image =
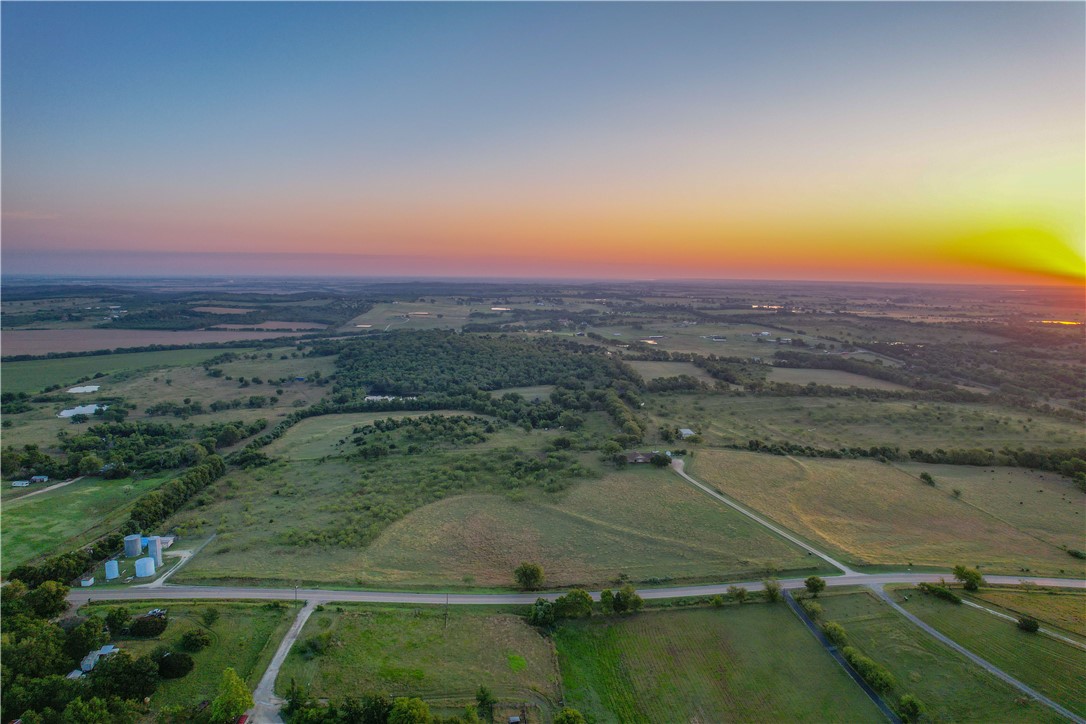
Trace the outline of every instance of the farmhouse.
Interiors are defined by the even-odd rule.
[[[652,457],[652,453],[646,453],[634,451],[626,454],[626,462],[630,464],[642,464],[649,463]]]

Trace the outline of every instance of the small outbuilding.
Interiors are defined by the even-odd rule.
[[[12,487],[17,488],[27,487],[30,485],[30,481],[26,480],[18,480],[12,482]]]
[[[652,453],[647,453],[634,451],[626,454],[626,462],[629,464],[645,464],[651,462],[652,457]]]
[[[101,658],[111,655],[119,649],[114,645],[108,644],[95,651],[90,652],[82,659],[80,667],[83,672],[88,672],[92,670]]]
[[[47,483],[49,480],[49,476],[43,475],[37,475],[31,477],[30,482],[35,483]]]
[[[691,429],[687,428],[680,428],[678,432],[683,440],[697,435],[697,433]]]

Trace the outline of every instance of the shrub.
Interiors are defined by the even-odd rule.
[[[815,576],[810,576],[805,581],[805,586],[810,594],[814,597],[818,597],[816,596],[826,588],[826,582],[821,577]]]
[[[923,591],[939,598],[955,604],[962,604],[962,599],[947,587],[942,585],[927,583],[919,583],[918,588]]]
[[[194,660],[189,654],[181,652],[168,652],[158,660],[158,665],[159,675],[164,679],[174,679],[183,677],[192,671],[194,664]]]
[[[847,645],[841,649],[842,655],[864,680],[875,690],[881,692],[887,692],[895,686],[895,680],[891,673],[884,667],[863,654],[853,647]]]
[[[526,562],[522,562],[514,571],[514,576],[518,584],[522,589],[529,590],[535,590],[541,587],[544,579],[544,573],[542,567],[538,564]]]
[[[930,486],[935,486],[936,484],[934,479],[929,472],[922,472],[919,476],[920,480]]]
[[[764,594],[766,601],[772,603],[779,602],[783,597],[781,591],[781,586],[779,582],[773,579],[767,579],[763,582],[764,588]]]
[[[1067,553],[1073,557],[1080,559],[1086,559],[1086,552],[1076,549],[1067,549]]]
[[[811,618],[816,619],[822,615],[823,610],[820,604],[814,601],[807,599],[803,599],[799,603]]]
[[[1039,630],[1039,622],[1034,618],[1027,616],[1019,616],[1017,623],[1018,628],[1027,632],[1034,633]]]
[[[822,624],[822,630],[828,640],[836,646],[842,646],[846,644],[847,640],[845,629],[838,623],[830,621]]]
[[[202,629],[192,629],[184,633],[181,639],[181,644],[184,649],[188,651],[195,652],[202,650],[212,643],[211,635],[206,631]]]
[[[165,631],[168,625],[168,619],[164,616],[141,616],[134,619],[129,627],[131,635],[138,637],[151,637],[160,635]]]
[[[547,626],[553,624],[555,620],[554,604],[542,598],[538,598],[533,605],[528,615],[528,623],[537,626]]]
[[[926,712],[926,708],[918,698],[911,694],[905,694],[900,698],[898,710],[905,722],[915,722],[920,720]]]

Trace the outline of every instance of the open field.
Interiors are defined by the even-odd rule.
[[[660,336],[651,347],[674,352],[691,352],[703,355],[715,354],[722,356],[759,357],[768,361],[778,349],[794,349],[790,344],[777,344],[777,338],[802,339],[812,347],[820,342],[829,345],[827,341],[814,336],[791,333],[773,327],[741,323],[728,323],[725,317],[718,323],[699,323],[692,326],[679,326],[673,323],[648,320],[638,328],[627,326],[612,326],[590,327],[588,331],[599,334],[606,339],[624,344],[631,344],[631,350],[650,348],[641,341],[653,336]],[[725,341],[713,341],[713,336],[726,337]],[[770,332],[765,336],[760,336],[760,332]]]
[[[372,423],[377,420],[415,418],[433,414],[445,416],[470,415],[472,413],[452,411],[387,411],[385,412],[337,414],[317,416],[302,420],[291,428],[287,434],[267,446],[263,450],[268,455],[284,457],[294,461],[313,460],[343,453],[340,443],[345,438],[351,437],[354,428]]]
[[[884,390],[908,390],[906,386],[846,371],[825,369],[809,369],[774,367],[768,375],[768,381],[774,382],[804,385],[811,383],[840,387],[851,387]]]
[[[822,595],[818,600],[824,611],[822,620],[839,622],[846,631],[849,644],[890,670],[896,682],[895,690],[886,699],[893,707],[903,694],[911,693],[922,701],[932,721],[1060,722],[1064,719],[1039,703],[1023,703],[1020,692],[982,669],[915,626],[868,591],[855,593]],[[911,594],[908,604],[925,597]]]
[[[782,721],[855,722],[880,720],[878,710],[784,605],[757,604],[713,609],[644,612],[627,618],[611,617],[564,623],[554,635],[567,703],[602,722],[659,722]]]
[[[714,378],[702,369],[688,362],[650,361],[639,361],[635,360],[625,362],[631,367],[646,381],[659,378],[672,377],[683,375],[691,376],[711,386],[715,384]]]
[[[337,458],[318,464],[292,464],[228,476],[219,486],[220,501],[174,517],[185,529],[226,531],[173,579],[179,582],[244,581],[267,585],[298,580],[314,583],[384,587],[511,587],[513,570],[524,559],[542,563],[549,586],[608,585],[622,574],[636,581],[693,581],[762,577],[767,569],[805,571],[818,565],[806,554],[729,509],[716,504],[668,472],[645,468],[608,473],[602,479],[581,481],[562,494],[528,490],[496,495],[470,491],[425,505],[390,524],[367,546],[288,545],[290,530],[319,530],[362,520],[360,512],[400,499],[352,476],[351,467]],[[404,468],[394,480],[410,481],[416,476],[412,468]]]
[[[919,476],[921,472],[927,472],[935,479],[937,488],[945,491],[962,490],[961,501],[1009,524],[1022,531],[1056,546],[1065,546],[1072,549],[1083,549],[1086,542],[1086,526],[1085,515],[1086,495],[1069,479],[1052,472],[1036,471],[1022,468],[931,465],[916,463],[894,464],[909,474]],[[1077,560],[1067,555],[1067,562],[1074,565]]]
[[[650,430],[660,425],[691,427],[700,431],[706,445],[745,444],[751,439],[776,440],[827,448],[886,445],[933,450],[937,448],[1068,447],[1086,444],[1081,424],[993,405],[892,401],[873,401],[857,398],[738,396],[668,393],[647,395],[644,411],[650,415]]]
[[[352,319],[339,329],[346,331],[358,329],[359,325],[370,325],[374,330],[395,329],[423,330],[428,329],[458,329],[469,321],[468,316],[471,311],[489,311],[490,305],[477,304],[472,306],[461,305],[448,298],[435,298],[435,302],[398,302],[374,304],[372,309]]]
[[[24,499],[5,500],[0,520],[2,524],[3,572],[6,573],[16,566],[38,556],[68,551],[116,528],[126,517],[131,506],[142,494],[154,489],[170,477],[169,472],[138,480],[127,479],[109,480],[87,478],[66,487]]]
[[[1079,592],[1027,591],[998,588],[984,588],[977,592],[964,594],[971,600],[990,608],[1001,609],[1009,615],[1029,615],[1041,622],[1046,628],[1059,629],[1086,638],[1086,594]]]
[[[292,677],[299,686],[308,686],[316,697],[341,697],[367,691],[384,691],[393,696],[418,696],[439,705],[472,704],[479,685],[486,685],[499,701],[529,703],[550,711],[561,698],[553,645],[519,616],[486,608],[451,607],[446,628],[442,607],[413,608],[408,606],[345,604],[314,613],[285,661],[275,685],[280,696],[288,690]],[[330,636],[333,644],[323,655],[305,655],[306,640],[323,635]]]
[[[954,497],[946,487],[932,487],[894,467],[869,460],[802,459],[735,451],[699,450],[691,463],[688,472],[817,544],[844,555],[846,559],[861,565],[895,565],[952,566],[959,563],[981,566],[982,572],[1014,574],[1027,568],[1035,575],[1083,575],[1083,562],[1071,557],[1050,540],[1082,549],[1083,527],[1067,518],[1057,495],[1037,496],[1036,505],[1057,506],[1060,514],[1046,521],[1040,515],[1028,528],[1024,520],[1019,528],[1012,519],[1001,519]],[[1040,541],[1032,528],[1042,524],[1046,538]]]
[[[102,355],[3,363],[2,388],[4,392],[36,392],[55,384],[68,384],[84,377],[92,377],[96,374],[112,375],[117,373],[156,368],[192,366],[226,352],[245,352],[240,349],[199,349]],[[91,383],[103,385],[101,392],[105,393],[109,380],[100,380]],[[14,354],[5,347],[5,354]]]
[[[254,324],[234,324],[226,323],[207,328],[213,330],[243,330],[247,329],[266,330],[301,330],[306,331],[321,330],[326,328],[330,325],[315,322],[293,321],[278,321],[272,320]]]
[[[910,593],[906,588],[893,592],[894,599],[906,609],[962,646],[1081,716],[1086,715],[1086,651],[1050,637],[1021,631],[1016,624],[963,605],[954,605],[914,591],[905,602],[902,597]]]
[[[537,385],[523,387],[505,388],[492,391],[489,394],[493,397],[499,398],[508,393],[513,393],[518,394],[528,400],[540,399],[546,400],[555,389],[555,385]]]
[[[172,345],[241,340],[259,340],[290,336],[298,333],[282,332],[225,331],[172,331],[113,329],[57,329],[53,330],[4,330],[1,335],[4,355],[42,355],[54,352],[75,352],[157,345]]]
[[[274,603],[209,602],[189,603],[170,600],[121,604],[133,615],[139,615],[159,606],[168,609],[170,623],[162,636],[146,639],[122,637],[114,641],[122,648],[137,656],[147,654],[162,644],[176,650],[185,631],[201,627],[211,633],[213,643],[202,651],[192,653],[195,665],[191,673],[180,679],[162,680],[151,700],[151,708],[156,711],[166,706],[177,705],[191,706],[216,697],[224,668],[232,667],[251,689],[255,688],[292,621],[296,610],[290,606]],[[104,616],[115,604],[105,602],[86,606],[80,610],[80,614]],[[220,618],[210,627],[205,626],[201,619],[203,612],[212,608],[219,610]]]

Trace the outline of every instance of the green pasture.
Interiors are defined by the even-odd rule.
[[[3,552],[2,569],[5,574],[16,566],[38,557],[69,551],[117,528],[126,518],[131,507],[141,495],[156,488],[171,477],[169,472],[141,479],[106,480],[97,478],[86,478],[65,487],[30,497],[5,499],[0,519]]]
[[[73,385],[79,379],[100,373],[106,375],[156,368],[182,367],[200,364],[206,360],[228,351],[243,353],[247,350],[240,349],[185,349],[181,350],[99,355],[3,363],[0,379],[3,392],[36,392],[54,384]],[[108,377],[84,383],[101,385],[100,394],[112,394],[110,387],[111,381]]]
[[[1040,589],[1031,589],[1017,590],[1002,588],[982,588],[980,591],[966,595],[972,600],[989,608],[994,608],[1013,616],[1026,615],[1036,618],[1045,628],[1062,629],[1073,636],[1086,637],[1086,593],[1079,591],[1056,591]]]
[[[892,592],[895,599],[906,609],[960,645],[1081,716],[1086,715],[1086,650],[1038,633],[1028,633],[1019,629],[1015,623],[967,606],[951,604],[915,591],[903,589]],[[902,600],[906,594],[909,601]]]
[[[1062,515],[1048,519],[1044,532],[1047,539],[1039,539],[1034,528],[1009,516],[1004,520],[970,504],[966,497],[956,498],[948,486],[932,487],[893,466],[869,460],[845,460],[798,458],[735,451],[701,449],[694,455],[687,472],[817,544],[858,565],[939,566],[949,568],[960,563],[981,567],[983,572],[1013,574],[1028,569],[1035,575],[1083,575],[1086,567],[1049,540],[1080,541],[1084,530]],[[1038,505],[1059,505],[1057,495],[1038,496]]]
[[[675,377],[683,374],[699,380],[710,386],[715,385],[715,379],[705,371],[691,363],[685,362],[655,361],[644,361],[633,360],[625,362],[647,381],[659,378]]]
[[[723,608],[644,612],[628,617],[601,617],[564,623],[554,635],[567,703],[600,722],[759,721],[877,722],[881,717],[877,709],[783,604],[751,604]]]
[[[767,379],[771,382],[805,385],[812,383],[837,387],[848,387],[883,390],[908,390],[906,386],[868,376],[840,370],[824,369],[810,369],[774,367],[770,372]]]
[[[155,711],[174,705],[191,706],[214,699],[217,694],[223,670],[232,666],[251,690],[255,689],[294,618],[297,609],[281,602],[255,603],[220,601],[194,602],[169,600],[132,603],[102,602],[80,608],[80,614],[104,616],[116,605],[124,606],[134,617],[158,607],[168,609],[169,625],[160,637],[144,638],[120,637],[113,641],[136,657],[147,654],[161,645],[179,651],[182,637],[187,630],[201,628],[211,633],[212,643],[202,651],[191,653],[195,664],[192,672],[180,679],[162,680],[151,700],[151,708]],[[202,616],[207,609],[216,609],[221,616],[210,628],[203,623]]]
[[[448,609],[447,622],[444,606],[419,607],[357,604],[330,604],[311,616],[283,665],[275,686],[279,695],[286,694],[292,679],[318,697],[340,697],[368,691],[382,691],[394,696],[418,696],[439,706],[472,705],[479,686],[486,686],[499,701],[525,703],[549,710],[562,698],[552,645],[519,616],[490,608],[454,606]],[[322,636],[330,641],[324,653],[314,654],[306,642]]]
[[[903,694],[913,694],[925,705],[931,721],[1026,721],[1033,722],[1062,721],[1061,717],[1042,705],[1025,701],[1018,690],[1003,682],[921,630],[878,599],[869,591],[855,593],[822,595],[818,600],[823,609],[822,620],[837,622],[845,628],[849,644],[889,670],[896,682],[894,690],[885,697],[893,707]],[[910,594],[910,603],[923,597]]]

